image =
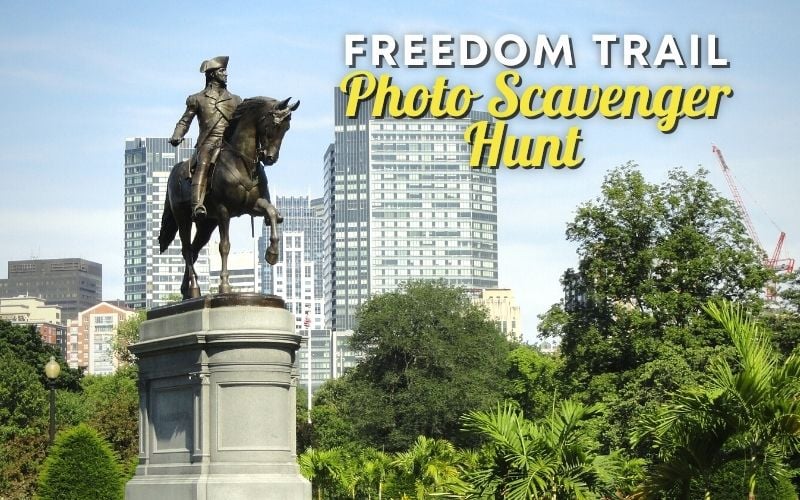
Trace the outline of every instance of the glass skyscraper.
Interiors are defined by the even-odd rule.
[[[124,287],[125,301],[130,308],[139,309],[163,305],[179,294],[184,271],[184,261],[181,255],[179,237],[163,254],[159,254],[158,237],[166,196],[169,173],[175,164],[190,157],[193,152],[191,139],[184,139],[179,149],[170,145],[167,138],[139,138],[126,139],[124,157],[125,179],[125,212]],[[195,266],[202,294],[208,292],[209,261],[207,247],[202,250]]]
[[[470,147],[463,139],[464,130],[475,121],[490,120],[488,113],[474,112],[463,118],[377,119],[371,117],[371,102],[363,103],[356,118],[345,117],[346,96],[337,89],[335,93],[335,142],[325,153],[324,192],[326,259],[325,299],[326,303],[326,327],[341,331],[354,329],[356,310],[370,295],[390,291],[409,280],[438,279],[467,288],[496,288],[498,281],[497,252],[497,192],[495,171],[469,168]]]

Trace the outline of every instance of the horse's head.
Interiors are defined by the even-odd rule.
[[[257,155],[259,160],[267,165],[271,165],[277,162],[283,137],[290,127],[291,113],[298,108],[300,102],[296,101],[293,105],[289,105],[290,98],[281,101],[275,102],[273,106],[267,108],[265,113],[259,119],[257,125],[258,148]]]

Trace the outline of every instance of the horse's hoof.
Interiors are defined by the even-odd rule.
[[[199,287],[191,287],[189,293],[190,298],[199,298],[201,295]]]
[[[265,255],[265,259],[270,265],[274,265],[277,263],[279,255],[277,250],[268,249]]]

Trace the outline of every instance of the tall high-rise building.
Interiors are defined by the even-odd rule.
[[[102,264],[78,258],[61,258],[59,259],[37,259],[8,262],[8,278],[0,281],[0,297],[10,297],[21,296],[42,298],[49,305],[61,306],[61,324],[66,324],[67,320],[77,318],[78,312],[102,301]]]
[[[159,253],[158,237],[166,196],[169,173],[175,164],[190,157],[193,151],[191,139],[184,139],[179,148],[170,145],[167,138],[138,138],[126,139],[124,159],[125,177],[125,238],[124,287],[125,301],[129,307],[136,309],[148,308],[166,304],[179,293],[184,271],[184,262],[180,249],[180,243],[177,237],[163,255]],[[207,294],[209,269],[208,252],[207,247],[202,250],[195,266],[202,292]]]
[[[262,263],[262,292],[281,296],[286,303],[286,308],[295,315],[295,320],[298,327],[321,329],[324,323],[322,260],[323,251],[322,242],[323,219],[322,214],[322,199],[312,199],[302,196],[296,197],[276,197],[276,206],[284,218],[284,222],[280,225],[279,260],[273,267]],[[259,253],[263,256],[268,244],[268,230],[265,225],[259,244]]]
[[[491,119],[486,112],[472,112],[463,118],[376,119],[371,116],[371,102],[362,103],[356,118],[345,117],[346,96],[337,89],[335,93],[335,142],[325,155],[324,206],[330,225],[327,239],[328,267],[325,302],[331,307],[326,326],[339,331],[354,329],[356,310],[370,295],[394,290],[403,282],[422,279],[442,279],[451,284],[472,288],[496,288],[498,283],[497,250],[497,193],[495,172],[488,169],[473,169],[469,167],[470,147],[464,140],[464,131],[472,122]]]

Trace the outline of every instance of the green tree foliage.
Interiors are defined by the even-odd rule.
[[[362,441],[356,431],[355,425],[351,417],[353,413],[352,408],[348,407],[355,394],[355,385],[350,380],[350,376],[346,375],[340,379],[327,381],[314,395],[314,400],[312,408],[312,442],[317,449],[347,448],[362,446]],[[379,415],[379,410],[374,414]]]
[[[708,314],[724,328],[735,348],[735,357],[730,360],[722,356],[714,358],[700,387],[686,387],[657,412],[648,416],[633,437],[637,441],[649,441],[658,453],[658,459],[650,469],[642,491],[647,494],[666,492],[688,495],[693,483],[700,483],[706,491],[711,491],[712,478],[721,467],[734,460],[746,465],[743,473],[750,499],[755,497],[759,475],[778,481],[787,475],[786,457],[800,446],[800,356],[794,355],[783,361],[773,349],[769,335],[738,307],[726,302],[719,306],[712,302],[707,308]]]
[[[134,354],[130,352],[129,347],[139,341],[139,329],[142,322],[146,320],[146,311],[139,311],[133,315],[119,323],[117,327],[117,332],[112,342],[112,349],[116,358],[125,364],[130,364],[134,363],[136,358]]]
[[[800,271],[782,276],[779,293],[776,301],[772,302],[762,313],[761,318],[773,334],[773,340],[776,346],[784,355],[788,355],[797,350],[800,345]]]
[[[600,197],[579,207],[575,219],[567,228],[567,239],[577,244],[579,257],[578,270],[567,270],[562,280],[568,298],[544,315],[541,327],[543,335],[560,335],[564,365],[559,377],[571,384],[571,392],[589,402],[604,401],[608,410],[602,438],[608,447],[624,446],[632,418],[654,404],[659,391],[671,391],[696,380],[715,349],[730,344],[722,329],[712,323],[701,309],[708,299],[733,299],[757,309],[761,300],[757,297],[771,273],[761,265],[761,251],[749,240],[732,204],[713,189],[702,169],[693,175],[674,169],[663,184],[649,184],[631,163],[611,171],[605,179]]]
[[[125,466],[129,464],[132,458],[138,455],[138,414],[139,402],[137,385],[138,381],[138,372],[136,366],[120,367],[117,372],[111,375],[93,376],[86,376],[82,382],[84,404],[86,413],[86,423],[98,431],[110,444]]]
[[[30,326],[15,325],[0,319],[0,498],[31,498],[35,488],[36,479],[40,465],[44,458],[47,444],[47,430],[49,409],[46,386],[47,380],[43,369],[50,356],[57,357],[62,367],[62,374],[56,382],[60,394],[66,388],[77,389],[80,375],[76,370],[69,370],[55,347],[44,344],[38,332]],[[64,422],[57,420],[58,425],[62,426]]]
[[[373,498],[382,499],[384,494],[384,490],[391,473],[391,458],[389,454],[368,447],[361,452],[361,459],[354,473],[362,475],[360,494],[360,498]]]
[[[325,498],[335,498],[336,492],[341,489],[341,479],[344,469],[344,456],[341,449],[335,448],[324,450],[317,450],[313,448],[307,448],[299,457],[298,461],[301,472],[305,478],[312,482],[312,488],[315,492],[318,500]]]
[[[493,456],[488,465],[472,472],[469,477],[479,498],[499,498],[523,500],[545,498],[593,498],[602,483],[592,451],[593,445],[581,431],[582,425],[600,410],[597,406],[586,407],[579,403],[567,400],[561,403],[554,413],[537,424],[525,419],[520,411],[510,404],[501,405],[492,411],[477,411],[468,413],[463,420],[466,429],[480,434],[487,439]]]
[[[564,328],[561,347],[570,368],[579,368],[590,374],[625,371],[656,358],[663,340],[684,347],[714,346],[725,340],[718,330],[710,329],[701,308],[711,297],[753,302],[770,274],[761,265],[761,252],[747,236],[731,203],[719,195],[705,178],[705,170],[690,175],[680,169],[670,172],[668,181],[661,185],[648,184],[632,164],[611,171],[604,181],[600,198],[579,207],[575,220],[567,227],[567,238],[578,245],[580,261],[577,272],[565,275],[565,286],[578,286],[585,299],[573,302]]]
[[[60,389],[79,390],[80,371],[69,368],[58,348],[44,343],[34,327],[23,325],[15,325],[0,319],[0,355],[9,354],[34,369],[42,385],[47,385],[48,381],[44,372],[44,367],[52,355],[61,366],[61,372],[56,382],[56,387]]]
[[[0,443],[16,436],[26,436],[40,432],[46,428],[47,422],[46,418],[48,407],[46,391],[40,382],[39,377],[34,368],[9,353],[0,355]]]
[[[467,436],[460,436],[459,417],[468,411],[490,407],[500,400],[508,344],[482,309],[473,305],[460,289],[451,288],[440,282],[412,282],[395,292],[375,296],[365,303],[358,315],[358,327],[352,338],[352,347],[365,353],[367,358],[346,377],[328,401],[343,428],[350,427],[361,444],[396,451],[407,449],[419,435],[462,443]],[[320,434],[331,434],[321,429]]]
[[[561,399],[563,389],[557,378],[557,371],[561,362],[560,358],[541,353],[536,348],[526,345],[517,346],[509,353],[505,380],[503,386],[506,398],[516,401],[523,413],[533,420],[551,413],[557,401]]]
[[[727,462],[716,472],[711,476],[708,486],[708,491],[713,500],[740,500],[746,498],[748,494],[747,463],[742,460]],[[758,498],[772,500],[798,500],[798,495],[790,480],[785,477],[771,478],[763,472],[758,472],[756,478],[756,486],[754,494]],[[703,496],[704,492],[703,484],[698,481],[693,483],[690,498],[698,498]]]
[[[98,499],[111,500],[123,498],[123,482],[116,458],[110,447],[97,432],[84,423],[69,430],[59,434],[44,464],[39,478],[38,495],[42,500],[75,500]]]
[[[395,458],[391,465],[396,469],[396,475],[391,490],[397,498],[402,495],[411,498],[423,500],[437,494],[442,494],[462,492],[467,490],[467,483],[461,479],[463,473],[459,466],[461,459],[460,453],[449,441],[441,439],[431,439],[420,435],[410,448],[406,451],[397,453]]]
[[[44,460],[48,443],[48,435],[46,429],[40,425],[36,433],[27,433],[8,438],[0,443],[0,499],[31,499],[35,491],[36,481],[41,464]]]

